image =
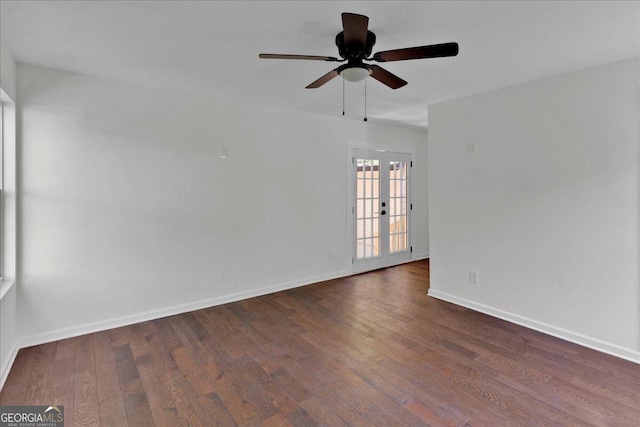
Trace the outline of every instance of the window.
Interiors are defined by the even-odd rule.
[[[8,291],[15,282],[16,262],[16,154],[15,115],[16,111],[15,104],[0,87],[0,299]]]

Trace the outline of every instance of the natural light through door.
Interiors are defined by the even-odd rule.
[[[356,258],[361,259],[370,258],[379,256],[380,242],[379,204],[380,182],[380,160],[374,159],[362,159],[357,159],[356,196]]]
[[[352,157],[354,193],[354,204],[352,211],[354,222],[354,266],[356,271],[364,271],[405,262],[411,259],[409,224],[409,218],[411,207],[409,193],[409,182],[411,159],[409,154],[360,149],[355,149]]]
[[[390,245],[389,249],[390,253],[394,253],[407,250],[407,189],[407,162],[401,161],[391,161],[389,164],[390,175],[389,188],[390,186],[389,205],[389,223]]]

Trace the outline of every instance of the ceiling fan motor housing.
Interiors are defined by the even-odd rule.
[[[346,46],[344,38],[344,30],[336,35],[335,43],[338,48],[339,54],[341,57],[349,61],[356,60],[360,61],[370,56],[376,41],[376,37],[374,33],[370,31],[367,31],[367,38],[364,46]]]

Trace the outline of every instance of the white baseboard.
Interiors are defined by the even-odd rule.
[[[535,330],[579,345],[633,362],[640,364],[640,352],[635,350],[624,347],[551,325],[528,318],[479,303],[436,290],[430,289],[428,295],[435,298],[458,305]]]
[[[332,273],[303,279],[238,293],[193,302],[151,311],[144,312],[107,320],[85,324],[20,338],[17,342],[16,350],[32,346],[92,333],[129,325],[215,306],[264,295],[311,284],[347,276],[349,273],[344,270]]]
[[[8,377],[11,368],[17,356],[19,349],[17,343],[14,343],[11,352],[9,356],[1,368],[0,375],[0,391],[1,391]]]
[[[429,258],[429,253],[427,252],[423,252],[425,253],[416,253],[412,255],[412,261],[416,261],[425,259]]]

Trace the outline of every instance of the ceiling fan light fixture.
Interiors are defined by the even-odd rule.
[[[366,67],[362,66],[355,66],[351,67],[348,67],[338,72],[344,79],[350,82],[358,82],[363,80],[372,74],[372,70]]]

